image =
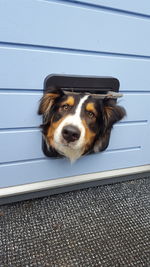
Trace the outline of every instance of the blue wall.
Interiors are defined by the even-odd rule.
[[[150,164],[150,47],[150,1],[145,1],[131,0],[121,1],[86,0],[80,1],[21,0],[1,0],[0,5],[0,163],[0,187],[4,187],[63,177],[142,165]],[[118,103],[127,109],[127,117],[121,122],[115,125],[107,151],[102,153],[88,156],[81,159],[72,165],[65,159],[46,159],[41,149],[41,134],[38,128],[42,119],[36,114],[39,102],[42,95],[43,81],[49,73],[62,74],[113,76],[120,80],[120,90],[124,93],[124,97]]]

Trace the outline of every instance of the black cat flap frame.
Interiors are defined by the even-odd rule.
[[[78,93],[83,93],[94,94],[100,98],[104,98],[104,96],[108,94],[108,96],[112,98],[116,101],[116,98],[122,96],[118,94],[119,90],[119,80],[113,77],[108,77],[88,76],[83,76],[63,75],[57,75],[53,74],[47,76],[44,81],[44,95],[50,87],[56,87],[69,92]],[[44,154],[48,157],[59,158],[63,157],[56,151],[51,148],[48,149],[48,148],[44,139],[43,137],[42,142],[42,147]],[[114,91],[114,96],[113,94]]]

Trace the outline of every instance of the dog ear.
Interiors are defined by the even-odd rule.
[[[48,113],[50,110],[56,99],[60,97],[64,94],[62,90],[57,88],[48,88],[46,92],[43,96],[40,101],[39,109],[38,110],[38,114],[40,115],[44,115],[48,114]]]
[[[110,138],[111,130],[114,124],[118,121],[122,119],[126,114],[126,112],[124,108],[118,105],[117,106],[115,101],[110,99],[105,99],[107,100],[103,100],[103,131],[101,131],[100,135],[96,141],[93,148],[94,152],[99,152],[105,150],[108,146]]]
[[[126,114],[126,112],[124,108],[118,105],[115,104],[117,103],[113,100],[111,99],[107,99],[105,100],[104,98],[103,105],[103,112],[104,122],[105,126],[104,126],[106,130],[109,129],[111,129],[113,125],[114,124],[123,118]]]

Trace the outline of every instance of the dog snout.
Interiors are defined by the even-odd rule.
[[[81,134],[79,129],[77,127],[70,125],[66,126],[65,126],[62,131],[62,135],[65,140],[69,143],[69,142],[73,142],[77,141],[80,137],[80,133]]]

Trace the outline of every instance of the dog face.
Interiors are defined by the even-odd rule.
[[[110,100],[102,100],[96,99],[90,95],[80,94],[75,95],[70,93],[66,95],[61,89],[52,89],[48,90],[42,98],[40,104],[38,114],[43,116],[43,124],[41,125],[44,137],[48,148],[50,147],[57,151],[60,154],[65,156],[71,160],[72,162],[79,158],[82,155],[88,153],[92,151],[97,152],[104,150],[108,146],[111,129],[114,123],[123,118],[125,114],[124,109],[116,105],[114,101]]]

